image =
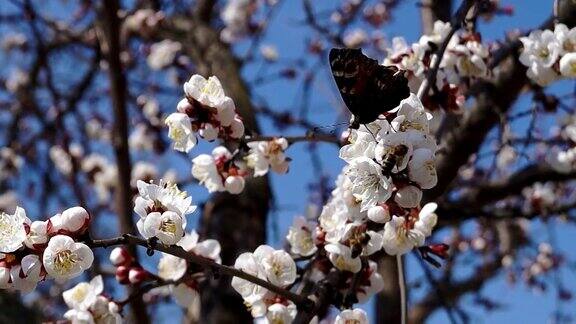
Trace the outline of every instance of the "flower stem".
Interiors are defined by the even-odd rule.
[[[406,285],[404,273],[402,255],[398,253],[396,257],[397,261],[398,277],[398,282],[400,290],[401,315],[401,323],[406,324],[407,316],[407,304],[406,289]]]

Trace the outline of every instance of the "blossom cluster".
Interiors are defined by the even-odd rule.
[[[163,254],[158,264],[158,276],[163,280],[176,282],[173,284],[157,288],[150,292],[150,295],[171,295],[180,306],[185,307],[190,307],[199,296],[198,291],[199,282],[195,279],[194,274],[202,272],[202,268],[198,268],[181,258],[168,254]],[[186,235],[176,244],[187,252],[221,263],[220,253],[221,247],[218,241],[213,239],[208,239],[203,241],[199,241],[199,236],[194,230]]]
[[[176,185],[160,181],[160,184],[148,183],[139,180],[137,184],[139,195],[140,196],[136,197],[134,210],[140,217],[136,225],[141,235],[145,238],[151,238],[156,237],[163,243],[167,245],[173,245],[177,243],[182,239],[187,222],[186,215],[196,211],[196,206],[192,204],[192,197],[189,197],[186,192],[180,191]]]
[[[189,81],[184,84],[184,90],[186,98],[182,99],[178,104],[176,113],[172,113],[166,118],[165,122],[169,129],[169,138],[174,142],[174,149],[180,151],[188,153],[197,143],[197,135],[208,141],[212,141],[218,138],[223,139],[240,139],[244,134],[244,125],[241,119],[236,113],[235,105],[233,101],[230,97],[226,96],[223,88],[217,77],[213,76],[207,80],[203,77],[196,74],[191,77]]]
[[[252,175],[257,177],[266,175],[270,169],[280,174],[288,173],[289,160],[284,153],[288,146],[288,141],[284,138],[279,138],[268,141],[257,141],[248,143],[248,154],[232,153],[226,148],[222,146],[215,147],[211,154],[203,154],[199,155],[193,159],[192,174],[199,182],[207,188],[209,192],[217,192],[226,191],[233,194],[238,194],[243,191],[245,184],[245,177]]]
[[[282,250],[275,250],[271,247],[266,245],[260,245],[253,253],[246,252],[240,255],[236,260],[234,267],[280,287],[287,287],[295,282],[297,276],[296,269],[296,265],[290,254]],[[232,286],[243,298],[246,304],[254,317],[266,316],[270,323],[291,323],[296,315],[296,305],[282,296],[276,294],[268,290],[263,287],[242,278],[234,277],[232,280]]]
[[[559,137],[571,144],[567,147],[563,146],[554,146],[548,150],[545,157],[547,162],[551,168],[560,173],[569,173],[576,169],[576,146],[572,145],[576,142],[576,119],[573,115],[569,115],[564,120],[560,121],[562,127],[560,128]]]
[[[430,236],[437,219],[435,212],[436,204],[430,203],[421,208],[422,190],[434,187],[437,181],[435,166],[436,141],[429,133],[429,122],[430,116],[416,96],[412,94],[383,119],[366,125],[357,130],[351,130],[348,139],[350,143],[341,148],[340,157],[348,163],[337,180],[331,199],[321,212],[317,226],[303,218],[296,218],[287,236],[293,254],[305,256],[313,255],[322,247],[333,266],[340,270],[361,275],[357,298],[362,301],[382,288],[382,280],[376,270],[376,264],[362,262],[360,256],[368,256],[382,250],[391,255],[403,254],[415,247],[422,246],[426,237]]]
[[[174,61],[178,53],[182,49],[182,45],[178,42],[169,40],[164,40],[157,43],[151,45],[149,54],[147,58],[147,62],[151,69],[156,70],[160,70],[171,65]]]
[[[81,207],[73,207],[53,216],[46,221],[30,221],[23,208],[17,207],[14,214],[0,213],[0,288],[28,292],[34,290],[38,282],[48,279],[54,279],[61,282],[78,276],[92,265],[94,257],[90,248],[77,240],[86,232],[90,221],[90,217],[86,210]]]
[[[226,148],[222,146],[218,146],[213,150],[211,155],[207,154],[201,154],[193,159],[192,174],[203,185],[211,192],[227,191],[233,194],[237,194],[243,191],[245,183],[244,177],[248,171],[245,165],[238,163],[234,160],[234,155]]]
[[[121,309],[118,304],[111,300],[103,294],[104,287],[102,277],[97,275],[89,283],[85,282],[81,282],[72,288],[63,292],[63,298],[69,309],[63,316],[73,323],[96,323],[119,324],[123,322],[120,313]]]
[[[471,79],[484,78],[488,76],[487,62],[489,57],[489,49],[481,41],[480,34],[467,31],[454,34],[450,40],[440,63],[435,85],[431,85],[439,90],[429,98],[427,108],[431,110],[437,106],[450,111],[460,111],[464,103],[463,90],[469,83]],[[418,42],[409,45],[403,37],[393,37],[391,48],[386,49],[388,54],[384,61],[384,65],[394,65],[403,70],[407,71],[411,91],[417,92],[423,82],[426,78],[435,58],[434,54],[448,36],[452,28],[449,22],[436,21],[431,35],[423,35]]]
[[[569,29],[565,24],[556,24],[553,30],[534,30],[526,37],[519,38],[523,45],[522,51],[520,57],[520,62],[528,68],[526,73],[529,78],[537,84],[541,86],[546,86],[562,77],[567,78],[572,78],[576,77],[576,28]]]

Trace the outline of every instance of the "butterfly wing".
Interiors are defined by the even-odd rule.
[[[357,123],[368,123],[377,119],[379,115],[396,107],[401,100],[409,96],[408,80],[404,76],[396,67],[381,66],[377,61],[362,54],[361,49],[335,49],[330,50],[329,58],[333,76],[345,104],[354,116]]]

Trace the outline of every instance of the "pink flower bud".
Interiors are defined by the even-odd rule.
[[[132,258],[128,251],[123,247],[117,247],[111,251],[109,259],[113,265],[118,266],[124,265],[128,265],[132,262]]]
[[[146,279],[147,277],[147,273],[144,269],[140,268],[131,268],[129,272],[128,279],[129,277],[129,282],[133,284],[139,283]]]
[[[236,116],[234,120],[232,121],[231,126],[230,125],[231,129],[230,137],[235,138],[239,138],[244,135],[245,128],[243,123],[239,116]]]
[[[187,99],[182,99],[177,105],[177,111],[181,113],[188,114],[188,115],[192,113],[193,109],[193,107]]]
[[[129,277],[128,279],[130,269],[128,267],[124,266],[121,266],[117,267],[115,276],[117,281],[121,284],[128,284],[129,282]]]
[[[68,209],[62,212],[61,216],[62,228],[63,229],[72,233],[82,232],[87,228],[89,223],[90,217],[88,213],[84,208],[77,206]]]

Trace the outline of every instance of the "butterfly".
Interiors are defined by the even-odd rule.
[[[344,102],[353,116],[349,127],[355,129],[361,124],[365,124],[375,121],[383,113],[391,110],[398,106],[403,99],[409,97],[410,93],[407,79],[404,75],[403,71],[393,66],[382,66],[375,60],[364,55],[360,49],[332,48],[329,54],[329,62],[334,79]]]

